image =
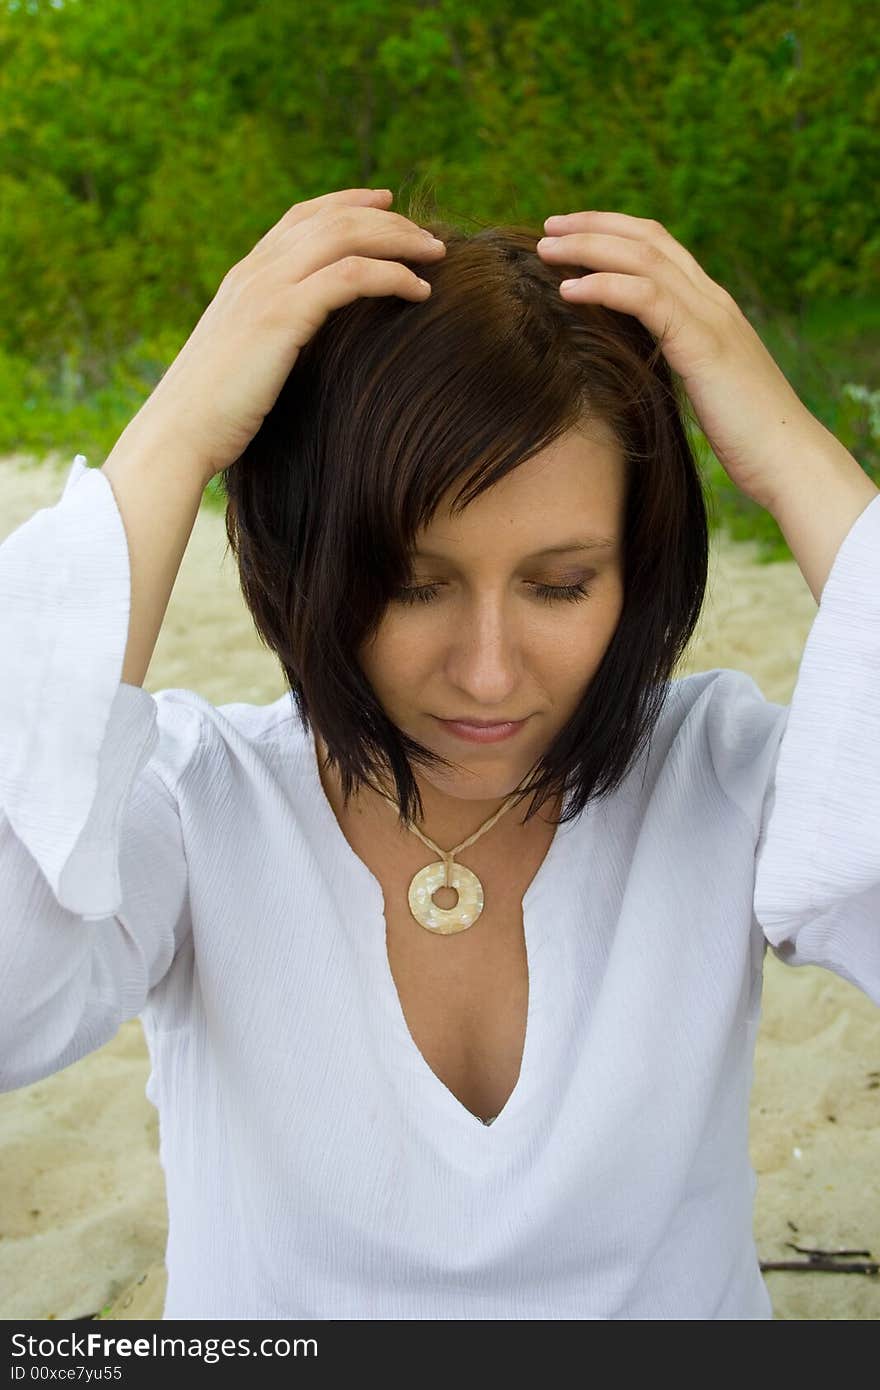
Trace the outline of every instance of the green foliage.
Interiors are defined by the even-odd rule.
[[[285,5],[276,0],[153,0],[147,7],[111,0],[6,0],[0,6],[0,399],[0,450],[82,452],[98,463],[167,368],[225,275],[292,203],[335,188],[389,185],[397,193],[426,178],[453,219],[540,225],[549,212],[607,207],[660,220],[740,303],[804,401],[877,478],[880,471],[877,413],[880,143],[880,32],[858,0],[792,5],[786,0],[549,0],[484,0],[336,0],[329,6]],[[773,521],[737,493],[708,456],[705,472],[731,530],[783,544]]]

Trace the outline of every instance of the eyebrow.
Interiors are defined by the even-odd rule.
[[[614,538],[601,536],[577,538],[557,545],[544,548],[523,557],[526,561],[542,558],[553,555],[579,552],[597,549],[605,549],[614,547],[617,543]],[[438,553],[419,549],[414,552],[416,557],[441,561],[448,561],[449,557]]]

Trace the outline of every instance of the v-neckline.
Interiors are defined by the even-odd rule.
[[[557,826],[549,846],[521,900],[528,979],[528,999],[525,1035],[519,1072],[512,1091],[499,1112],[487,1122],[463,1104],[429,1066],[410,1032],[391,968],[388,954],[384,891],[382,885],[345,836],[321,781],[314,728],[304,738],[307,783],[317,806],[322,830],[336,846],[336,852],[363,884],[363,893],[356,898],[365,921],[366,944],[379,984],[380,1002],[399,1042],[402,1056],[421,1078],[421,1086],[448,1119],[466,1134],[476,1134],[478,1143],[499,1144],[540,1082],[536,1059],[542,1054],[541,1026],[552,1003],[547,994],[549,972],[544,957],[548,949],[558,944],[550,933],[550,910],[542,910],[541,901],[560,872],[568,838],[578,819]],[[367,923],[375,925],[375,930],[367,930]]]

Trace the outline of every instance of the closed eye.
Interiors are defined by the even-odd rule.
[[[558,586],[537,583],[533,586],[537,596],[547,603],[561,600],[576,601],[589,597],[591,592],[583,582],[578,584]],[[395,598],[404,603],[411,604],[432,602],[441,586],[438,582],[430,585],[404,587],[397,591]]]

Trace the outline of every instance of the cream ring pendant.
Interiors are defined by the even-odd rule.
[[[476,842],[516,801],[519,792],[512,792],[494,814],[474,833],[451,850],[445,851],[415,826],[409,827],[426,846],[441,858],[418,871],[412,878],[408,892],[408,900],[411,914],[420,925],[437,934],[456,934],[469,928],[479,917],[484,907],[484,890],[480,879],[467,867],[454,862],[454,855]],[[458,892],[458,901],[452,909],[439,908],[433,901],[433,894],[442,887],[451,887]],[[385,792],[380,793],[397,810],[396,803]]]
[[[448,859],[428,865],[416,873],[411,881],[408,892],[408,900],[411,913],[423,927],[438,934],[454,934],[467,930],[479,917],[484,907],[484,894],[481,880],[469,869]],[[452,887],[459,895],[455,906],[447,909],[436,906],[432,896],[442,887]]]

